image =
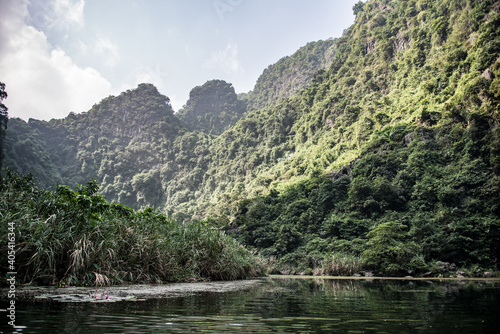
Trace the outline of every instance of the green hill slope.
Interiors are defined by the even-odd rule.
[[[271,137],[265,137],[269,148],[266,152],[284,152],[249,185],[271,189],[270,194],[251,199],[233,199],[230,214],[235,233],[242,241],[264,250],[265,254],[276,256],[281,267],[302,265],[302,270],[317,268],[322,272],[332,272],[328,254],[337,253],[359,256],[367,266],[387,274],[404,274],[406,270],[429,271],[438,260],[495,267],[499,254],[500,203],[498,90],[499,58],[499,5],[493,2],[454,1],[371,1],[357,8],[356,22],[337,43],[337,54],[329,70],[318,75],[312,84],[299,94],[267,110],[261,124],[269,124],[279,110],[290,117],[288,124],[293,124],[273,146]],[[258,118],[256,113],[246,119]],[[262,126],[255,133],[262,134]]]

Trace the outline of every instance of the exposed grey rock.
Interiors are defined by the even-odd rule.
[[[449,270],[450,264],[449,262],[440,262],[440,264],[439,271],[442,272],[447,272]]]
[[[409,133],[404,137],[404,142],[407,147],[413,140],[414,140],[415,136],[413,132]]]
[[[396,35],[396,37],[394,41],[394,48],[398,51],[403,51],[408,49],[411,47],[412,41],[411,36],[408,34],[404,35],[401,31]]]
[[[482,74],[483,77],[490,81],[491,79],[492,81],[492,73],[493,75],[491,68],[487,68]]]
[[[332,179],[332,180],[336,180],[343,176],[349,176],[347,177],[351,178],[351,172],[353,165],[359,158],[356,158],[356,159],[352,161],[347,165],[346,165],[341,169],[337,172],[330,172],[329,174]]]
[[[375,50],[377,43],[376,39],[373,39],[366,41],[364,44],[365,53],[368,54]]]

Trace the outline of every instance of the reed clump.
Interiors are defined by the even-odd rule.
[[[22,177],[9,172],[1,177],[0,225],[1,271],[7,273],[7,235],[9,223],[15,225],[16,264],[17,278],[20,283],[47,285],[104,285],[130,283],[153,283],[206,280],[231,280],[263,275],[264,268],[257,256],[218,229],[210,228],[207,223],[198,221],[186,223],[180,223],[151,208],[137,211],[123,205],[108,202],[98,193],[99,184],[94,180],[73,190],[66,186],[60,186],[54,191],[39,189],[31,177]]]
[[[338,254],[331,254],[325,257],[321,263],[321,266],[320,266],[314,270],[314,275],[342,276],[351,276],[361,271],[363,267],[363,258],[354,255],[348,254],[336,253]]]

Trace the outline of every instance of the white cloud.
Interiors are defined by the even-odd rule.
[[[169,95],[170,100],[172,107],[175,112],[182,108],[186,102],[186,98],[179,98],[175,95]]]
[[[135,69],[134,78],[133,80],[135,84],[146,83],[152,83],[161,91],[164,86],[165,80],[170,74],[164,70],[157,64],[153,69],[153,67],[141,65]]]
[[[205,65],[206,69],[207,68],[219,67],[225,72],[229,74],[240,74],[245,73],[243,69],[240,65],[238,58],[238,48],[237,44],[233,44],[229,42],[224,50],[220,49],[213,53],[211,58]]]
[[[117,50],[118,50],[116,45],[112,43],[109,39],[102,37],[98,37],[95,43],[95,52],[98,54],[112,53],[116,57],[118,53]]]
[[[85,0],[54,0],[50,1],[44,0],[31,0],[29,3],[29,10],[30,14],[29,19],[29,23],[38,29],[46,30],[53,29],[65,30],[84,27],[84,12]]]
[[[76,25],[80,27],[84,25],[84,17],[83,13],[85,2],[84,0],[78,0],[74,1],[70,0],[54,0],[53,6],[57,21],[61,22],[65,25]]]
[[[65,116],[71,111],[79,112],[87,110],[95,103],[112,93],[111,84],[96,70],[88,67],[84,68],[80,67],[60,48],[53,48],[47,40],[46,34],[24,23],[30,20],[26,2],[11,1],[1,5],[0,8],[5,14],[0,22],[0,71],[1,75],[0,81],[5,83],[8,96],[5,103],[9,109],[9,116],[14,117],[43,119],[60,118]],[[68,0],[57,0],[61,10],[75,14],[67,20],[75,22],[83,22],[78,9],[83,6],[83,1],[72,3],[77,7],[71,7]]]
[[[86,56],[90,54],[99,58],[105,66],[114,67],[119,59],[119,55],[118,46],[109,39],[102,36],[98,36],[89,45],[81,41],[80,40],[78,44],[81,55]]]

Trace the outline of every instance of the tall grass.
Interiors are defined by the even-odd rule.
[[[17,278],[23,283],[83,285],[212,280],[229,280],[261,275],[264,269],[258,258],[230,237],[202,222],[178,223],[160,212],[149,209],[135,211],[123,205],[108,202],[98,194],[98,183],[94,181],[73,190],[62,185],[55,191],[40,190],[28,176],[24,178],[8,172],[1,180],[0,189],[1,198],[0,205],[0,269],[7,273],[7,227],[9,222],[14,222],[16,231],[16,264]]]
[[[362,269],[363,265],[363,259],[357,256],[349,254],[342,254],[338,253],[336,254],[332,254],[323,259],[321,266],[314,270],[314,275],[346,276],[351,276],[358,272]]]

